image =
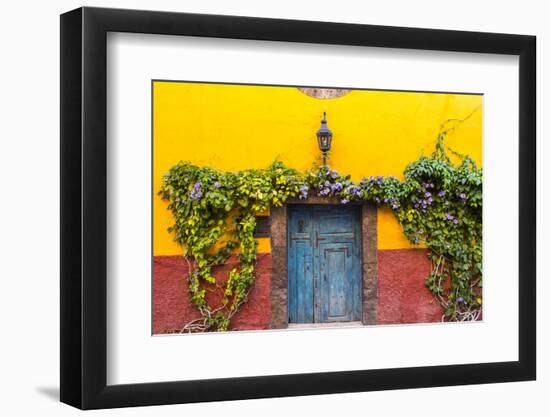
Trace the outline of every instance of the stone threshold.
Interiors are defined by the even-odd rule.
[[[350,322],[343,322],[321,323],[288,323],[288,329],[302,329],[323,328],[331,328],[354,327],[362,327],[363,323],[360,321],[354,321]]]

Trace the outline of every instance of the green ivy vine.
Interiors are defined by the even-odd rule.
[[[429,156],[423,156],[406,167],[402,181],[394,177],[367,177],[357,183],[327,166],[318,166],[305,173],[301,173],[277,161],[265,169],[252,169],[235,172],[221,172],[208,167],[198,167],[186,162],[179,162],[165,175],[159,195],[169,202],[168,208],[173,212],[174,224],[168,229],[184,247],[184,257],[189,265],[188,286],[190,297],[201,315],[184,326],[182,332],[227,331],[232,318],[246,301],[255,279],[254,271],[258,243],[254,238],[255,216],[284,203],[290,198],[306,199],[311,195],[337,198],[344,204],[367,201],[390,208],[400,224],[407,239],[415,245],[426,245],[432,267],[425,283],[443,309],[443,320],[452,321],[477,320],[481,314],[482,298],[482,169],[469,157],[445,148],[444,139],[449,130],[443,130],[438,137],[434,152]],[[239,263],[226,277],[216,279],[213,275],[213,268],[226,262],[232,254],[237,254]],[[221,302],[208,303],[207,292],[222,293]],[[449,153],[455,156],[456,163],[449,157]]]

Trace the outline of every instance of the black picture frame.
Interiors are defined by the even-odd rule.
[[[534,380],[536,376],[536,118],[536,38],[532,36],[395,27],[163,12],[94,8],[84,7],[61,15],[61,319],[61,401],[82,409],[90,409],[336,393]],[[107,314],[106,310],[107,180],[106,42],[108,32],[120,32],[276,41],[515,55],[519,57],[519,319],[519,361],[507,362],[265,376],[107,386]]]

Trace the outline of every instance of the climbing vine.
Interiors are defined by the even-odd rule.
[[[482,171],[470,157],[459,154],[445,147],[444,140],[450,129],[441,129],[433,154],[422,157],[406,166],[403,180],[382,176],[363,178],[357,183],[327,166],[318,166],[305,173],[301,173],[277,161],[265,169],[252,169],[235,172],[220,172],[208,167],[199,167],[183,162],[178,163],[165,175],[159,195],[169,202],[168,208],[173,212],[174,223],[169,230],[184,247],[184,257],[189,265],[188,286],[190,297],[200,313],[200,317],[186,324],[181,331],[187,332],[228,330],[232,318],[246,301],[255,278],[254,271],[258,243],[254,240],[255,216],[283,204],[290,198],[306,199],[312,195],[338,198],[342,204],[367,201],[390,209],[401,225],[406,238],[415,245],[426,245],[432,267],[425,283],[445,312],[443,320],[454,321],[477,320],[481,314],[482,258]],[[213,277],[213,268],[226,262],[234,252],[238,257],[238,266],[231,269],[226,277],[220,278]],[[222,294],[217,299],[213,294]]]
[[[200,168],[188,163],[178,163],[165,175],[160,194],[167,201],[176,223],[168,229],[175,234],[175,240],[183,245],[189,269],[188,286],[191,299],[200,313],[201,317],[187,324],[183,330],[187,332],[216,330],[221,331],[227,330],[231,319],[245,301],[254,279],[257,243],[253,236],[256,223],[255,215],[268,210],[270,206],[280,206],[291,196],[296,196],[302,183],[298,171],[285,167],[281,162],[276,162],[266,169],[235,172],[219,172],[207,167]],[[224,264],[235,250],[238,254],[239,266],[231,270],[225,280],[218,280],[211,274],[214,267]],[[209,303],[207,292],[223,294],[217,303]]]

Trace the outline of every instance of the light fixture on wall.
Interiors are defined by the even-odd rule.
[[[330,151],[331,147],[332,135],[332,131],[327,127],[326,112],[324,112],[322,122],[321,120],[321,125],[317,132],[317,137],[319,149],[320,149],[323,155],[323,165],[326,165],[327,156],[327,152]]]

